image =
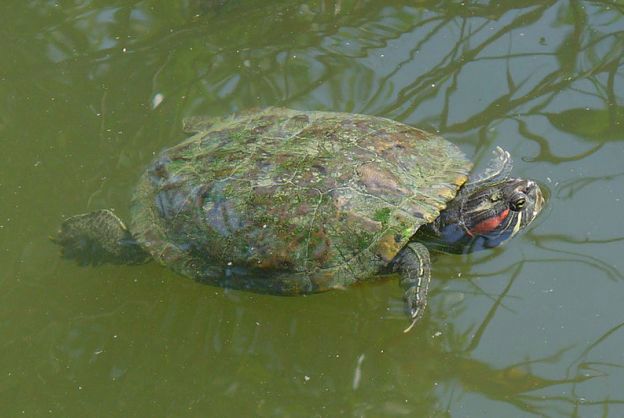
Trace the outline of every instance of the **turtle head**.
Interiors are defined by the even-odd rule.
[[[508,179],[501,183],[494,184],[482,189],[472,190],[467,194],[460,195],[458,200],[454,201],[453,206],[457,205],[457,219],[451,220],[459,224],[461,234],[462,252],[494,247],[499,245],[511,238],[534,220],[541,209],[544,201],[542,193],[538,185],[533,180],[517,179]]]
[[[531,180],[508,177],[513,165],[509,154],[498,147],[491,163],[483,172],[471,176],[468,181],[460,190],[457,195],[429,228],[428,241],[433,241],[434,247],[449,252],[461,253],[496,247],[511,238],[534,220],[543,207],[544,199],[542,192],[537,183]]]

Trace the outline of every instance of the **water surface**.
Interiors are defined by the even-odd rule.
[[[347,0],[257,2],[251,0],[189,1],[24,1],[0,7],[0,138],[3,154],[0,170],[0,347],[0,416],[118,417],[139,416],[321,416],[578,417],[624,415],[623,247],[624,179],[624,21],[621,1],[549,1],[479,2]],[[400,291],[394,280],[306,297],[283,298],[201,286],[155,264],[82,268],[58,258],[58,250],[47,240],[65,216],[101,208],[113,208],[126,219],[134,183],[156,152],[183,139],[180,120],[187,115],[218,115],[266,105],[365,113],[391,118],[445,135],[482,166],[498,144],[515,157],[515,175],[537,178],[549,191],[548,207],[536,223],[506,246],[486,253],[436,258],[428,315],[406,336]]]

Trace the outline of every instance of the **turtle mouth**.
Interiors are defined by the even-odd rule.
[[[529,180],[527,183],[527,188],[533,196],[534,204],[531,219],[533,219],[539,214],[543,207],[545,202],[544,196],[541,189],[538,184],[533,181]]]
[[[515,211],[520,214],[522,211],[524,214],[524,220],[523,225],[527,225],[533,221],[541,211],[545,202],[544,194],[538,184],[534,180],[518,179],[515,186],[515,190],[525,196],[526,196],[528,202],[532,203],[532,205],[525,206],[525,209],[515,209]],[[512,206],[511,210],[514,210]]]

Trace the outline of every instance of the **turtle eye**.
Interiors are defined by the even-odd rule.
[[[516,196],[511,200],[510,205],[510,209],[514,211],[518,211],[522,209],[525,206],[526,202],[526,198],[523,196]]]

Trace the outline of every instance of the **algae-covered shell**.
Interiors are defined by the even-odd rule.
[[[389,119],[355,114],[269,108],[221,119],[196,118],[188,121],[186,128],[196,133],[183,142],[162,152],[141,177],[133,200],[131,229],[141,244],[158,261],[176,271],[199,280],[226,282],[242,280],[242,287],[286,294],[320,291],[366,279],[390,262],[420,226],[433,221],[466,180],[472,165],[456,146],[440,137]]]

